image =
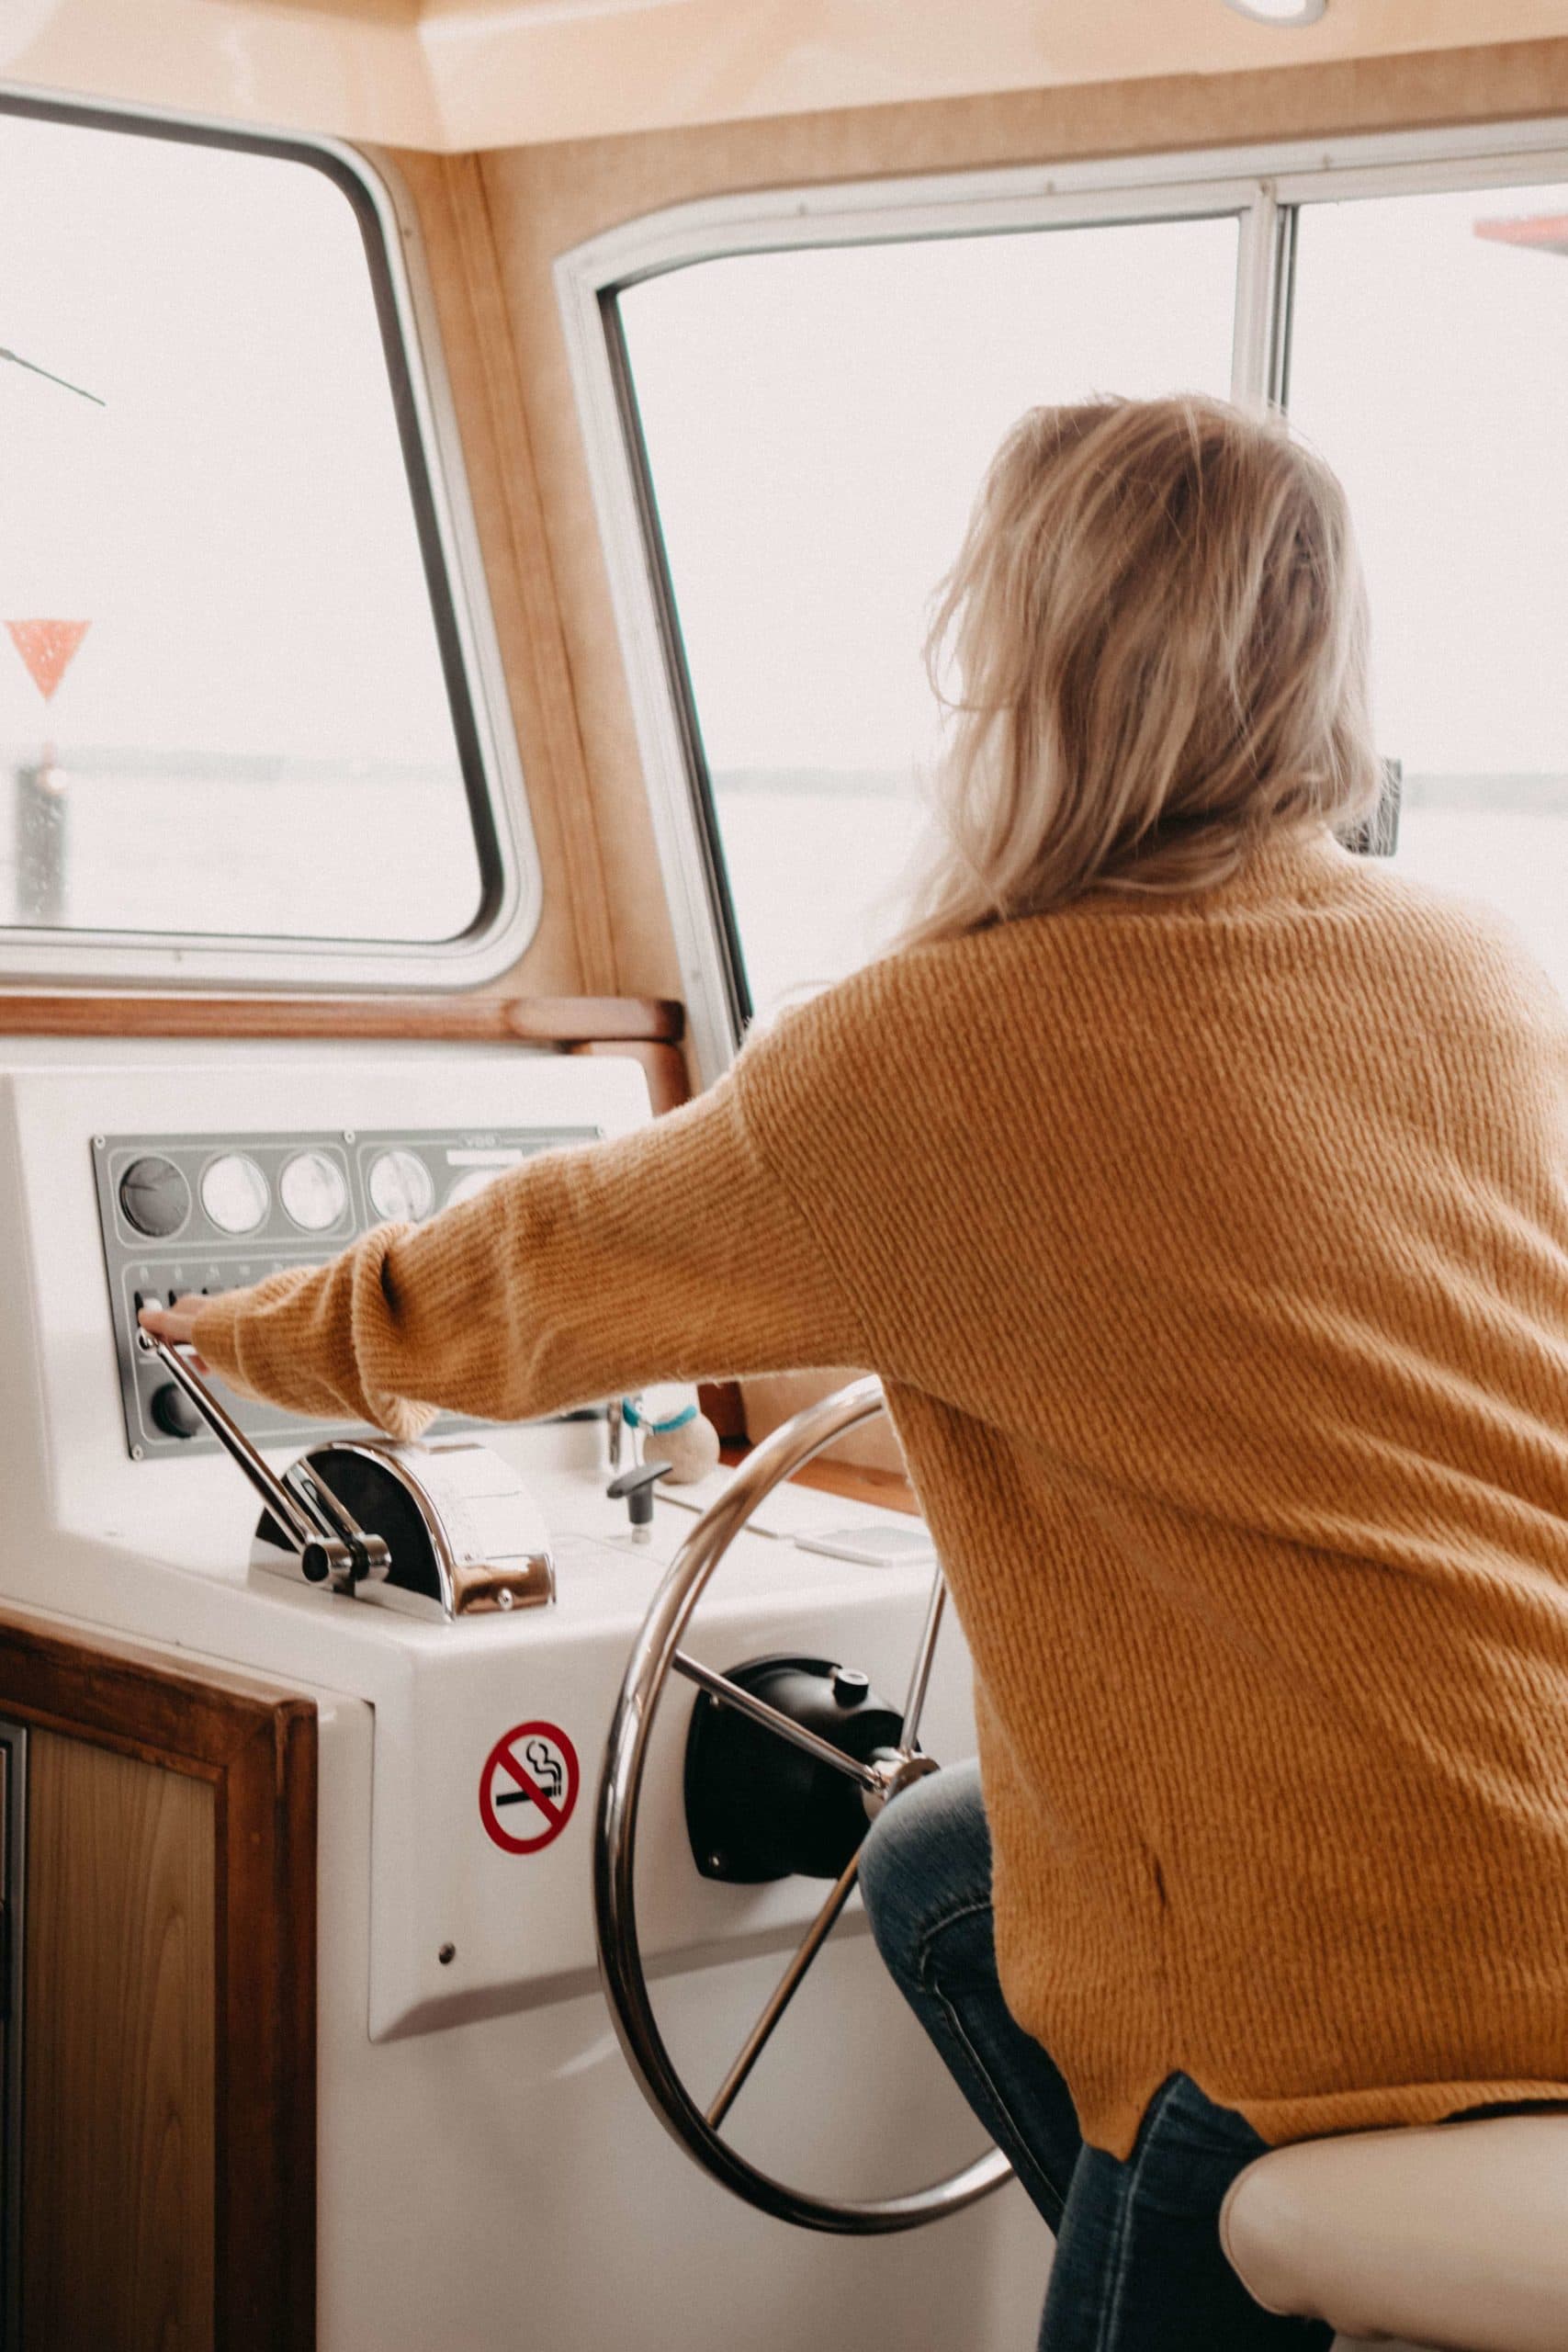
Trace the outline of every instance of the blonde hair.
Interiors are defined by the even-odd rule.
[[[1366,600],[1344,492],[1329,469],[1279,424],[1204,397],[1109,401],[1029,412],[992,461],[956,562],[942,588],[926,652],[933,686],[950,657],[959,675],[950,741],[935,778],[939,846],[906,940],[946,938],[1058,907],[1090,890],[1156,893],[1200,891],[1229,878],[1267,836],[1324,824],[1342,829],[1371,814],[1381,780],[1368,707]]]

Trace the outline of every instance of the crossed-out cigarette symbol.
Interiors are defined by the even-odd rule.
[[[564,1775],[560,1762],[545,1739],[536,1736],[528,1740],[523,1749],[523,1760],[545,1796],[558,1804],[564,1790]],[[534,1802],[532,1792],[520,1788],[497,1794],[493,1802],[499,1806]]]

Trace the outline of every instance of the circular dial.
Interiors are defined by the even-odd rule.
[[[222,1232],[237,1235],[252,1232],[265,1221],[270,1201],[265,1177],[254,1160],[241,1153],[229,1153],[212,1160],[203,1171],[200,1181],[200,1198],[208,1217]]]
[[[346,1182],[339,1163],[326,1153],[313,1150],[298,1154],[285,1164],[279,1181],[279,1193],[285,1211],[297,1226],[310,1232],[325,1231],[339,1222],[347,1204]]]
[[[448,1195],[446,1205],[451,1206],[473,1198],[489,1188],[499,1177],[508,1172],[507,1167],[491,1167],[472,1170],[458,1178]]]
[[[153,1238],[167,1238],[180,1230],[190,1210],[190,1193],[186,1178],[173,1162],[159,1155],[146,1155],[132,1161],[120,1179],[118,1193],[126,1220],[140,1233]]]
[[[434,1199],[433,1179],[424,1161],[410,1150],[393,1149],[379,1154],[369,1170],[368,1188],[372,1204],[381,1217],[391,1220],[418,1222],[430,1214]]]

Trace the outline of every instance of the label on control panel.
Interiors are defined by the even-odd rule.
[[[479,1791],[479,1819],[491,1842],[508,1854],[525,1855],[539,1851],[558,1838],[570,1821],[580,1788],[580,1767],[570,1738],[558,1726],[546,1721],[528,1721],[511,1728],[492,1746],[480,1774]]]

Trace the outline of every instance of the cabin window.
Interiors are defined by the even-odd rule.
[[[1280,401],[1347,480],[1371,575],[1379,751],[1404,777],[1397,865],[1415,877],[1494,899],[1568,991],[1563,866],[1568,851],[1568,719],[1556,637],[1568,478],[1560,386],[1568,379],[1568,124],[1547,121],[735,194],[632,220],[559,257],[557,279],[699,1066],[711,1078],[731,1059],[749,1016],[849,970],[889,936],[936,734],[917,654],[927,608],[995,442],[1025,407],[1096,391],[1218,390],[1253,406]]]
[[[983,469],[1007,428],[1029,406],[1119,390],[1231,390],[1239,225],[1234,214],[740,254],[653,277],[619,294],[619,324],[640,439],[715,896],[725,925],[736,1024],[865,961],[889,936],[922,813],[919,779],[935,749],[934,707],[919,654],[930,598],[957,548]]]
[[[1380,748],[1404,763],[1399,867],[1424,881],[1491,899],[1520,926],[1562,989],[1568,990],[1568,933],[1562,916],[1568,880],[1568,701],[1563,695],[1563,562],[1568,541],[1568,440],[1562,400],[1568,379],[1568,183],[1396,194],[1300,208],[1286,390],[1291,414],[1340,473],[1351,499],[1370,581]]]
[[[520,796],[506,792],[508,752],[484,701],[485,627],[472,575],[458,585],[461,486],[434,426],[428,377],[409,343],[413,314],[387,192],[344,151],[7,102],[0,122],[0,969],[29,972],[469,982],[516,956],[534,887]]]

